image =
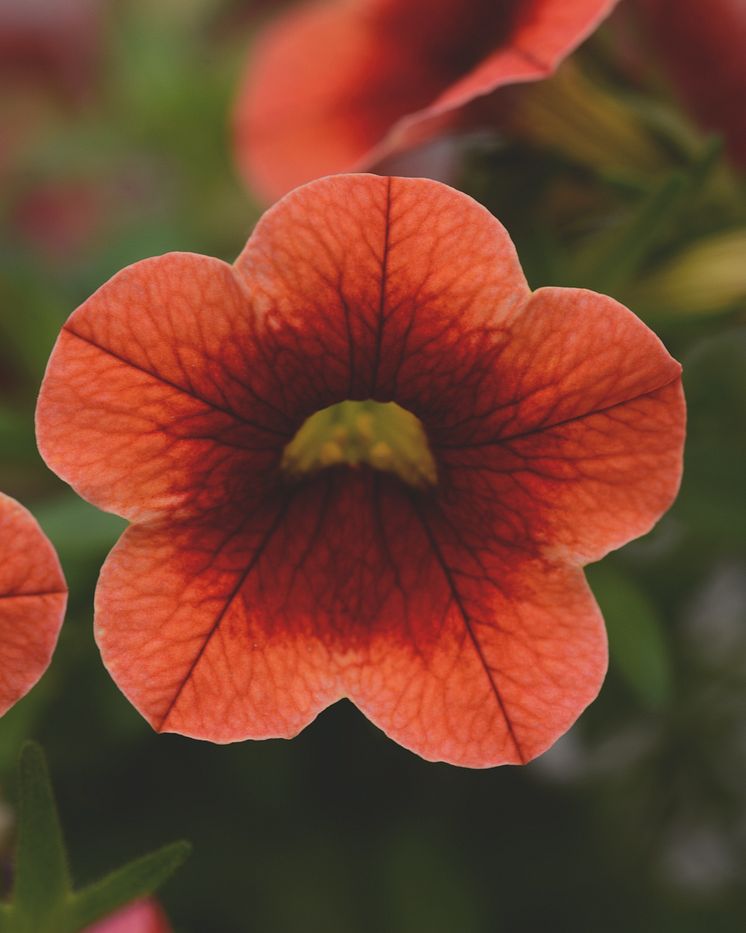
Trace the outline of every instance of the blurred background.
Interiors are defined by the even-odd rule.
[[[192,840],[195,854],[159,895],[176,929],[185,933],[538,933],[563,931],[741,933],[746,924],[746,190],[716,137],[703,135],[685,116],[626,4],[550,81],[509,94],[511,118],[450,143],[446,161],[415,153],[406,170],[438,164],[443,176],[487,205],[509,227],[532,285],[581,285],[609,292],[639,313],[683,363],[690,422],[684,482],[679,501],[653,532],[587,571],[611,633],[611,669],[599,700],[552,750],[527,767],[472,771],[422,761],[385,738],[346,702],[331,708],[297,739],[217,747],[175,736],[156,736],[114,686],[101,663],[92,635],[92,596],[99,567],[124,524],[82,502],[46,469],[36,450],[32,423],[36,395],[57,331],[73,309],[122,266],[162,251],[189,250],[234,260],[262,209],[240,185],[231,154],[228,115],[255,30],[280,5],[242,0],[0,0],[0,488],[30,508],[58,548],[70,587],[70,606],[57,654],[44,680],[0,721],[0,855],[6,861],[12,849],[13,772],[22,739],[37,737],[48,754],[78,884],[176,837]]]

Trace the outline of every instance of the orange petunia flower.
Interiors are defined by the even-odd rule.
[[[155,728],[219,742],[294,735],[328,705],[346,696],[391,737],[426,758],[473,766],[528,761],[548,747],[596,695],[607,667],[604,625],[580,567],[648,530],[673,500],[680,478],[685,419],[679,366],[638,318],[610,298],[579,289],[545,288],[531,293],[504,227],[475,201],[437,182],[350,174],[319,180],[291,193],[264,216],[235,265],[192,254],[171,254],[135,264],[114,277],[70,317],[53,352],[38,404],[38,441],[47,463],[88,499],[133,521],[104,565],[96,596],[96,637],[113,679]]]
[[[63,619],[67,596],[66,584],[56,553],[31,514],[12,498],[0,493],[0,716],[6,712],[34,686],[48,667],[56,644]]]
[[[508,84],[537,80],[550,74],[596,27],[615,5],[616,0],[313,0],[280,16],[253,47],[234,114],[236,158],[248,185],[270,201],[298,185],[327,174],[373,168],[381,159],[426,141],[459,121],[467,104]]]

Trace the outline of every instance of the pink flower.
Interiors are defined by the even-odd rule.
[[[153,899],[145,899],[131,904],[120,910],[114,915],[87,928],[83,933],[172,933],[172,929],[166,916],[158,904]]]

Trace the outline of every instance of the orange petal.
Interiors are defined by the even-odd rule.
[[[499,550],[491,552],[488,543],[478,552],[468,551],[449,528],[422,516],[435,560],[427,579],[432,589],[429,600],[437,624],[414,629],[407,613],[398,618],[398,631],[372,631],[367,655],[348,671],[346,683],[351,700],[392,739],[427,759],[471,767],[488,767],[508,763],[525,763],[543,752],[573,724],[582,711],[597,696],[607,668],[607,643],[602,617],[581,572],[548,564],[509,569]]]
[[[397,480],[365,470],[328,472],[255,512],[181,527],[129,529],[105,565],[96,598],[96,635],[105,663],[122,690],[155,728],[219,742],[294,735],[325,707],[346,694],[395,740],[426,757],[472,767],[530,760],[566,730],[598,692],[606,667],[606,642],[601,618],[580,572],[529,558],[494,539],[488,518],[462,514],[462,528],[453,529],[436,500],[403,491]]]
[[[536,80],[549,76],[569,54],[589,36],[615,7],[618,0],[535,0],[518,3],[511,30],[504,42],[495,47],[467,74],[447,88],[438,100],[420,116],[432,116],[446,108],[463,106],[478,96],[482,96],[508,84]]]
[[[298,185],[317,177],[353,167],[385,134],[401,113],[399,94],[406,108],[421,105],[417,90],[399,77],[404,63],[399,49],[381,49],[375,32],[371,32],[362,3],[333,3],[325,1],[289,9],[267,32],[253,48],[234,114],[236,154],[248,184],[270,202]],[[416,83],[427,83],[425,74]],[[424,90],[425,101],[433,91]]]
[[[292,586],[296,570],[303,580],[304,568],[292,563],[293,544],[305,549],[308,542],[287,517],[290,503],[276,499],[243,515],[242,510],[185,526],[160,528],[135,526],[128,529],[105,563],[96,595],[96,637],[105,664],[122,691],[158,731],[169,731],[222,743],[245,738],[292,737],[341,693],[330,664],[328,647],[309,611],[290,613],[283,606],[293,599]]]
[[[673,501],[680,485],[685,427],[685,408],[678,363],[670,357],[659,340],[638,318],[613,299],[580,289],[545,288],[535,292],[527,308],[513,321],[496,361],[501,377],[485,384],[477,405],[469,417],[441,427],[432,442],[455,490],[469,489],[473,496],[502,503],[494,518],[503,539],[537,543],[544,553],[578,565],[597,560],[609,551],[648,531]]]
[[[35,685],[49,665],[63,620],[67,596],[66,584],[56,553],[31,514],[14,500],[0,493],[0,716],[4,713]]]
[[[495,333],[531,296],[513,245],[505,229],[486,209],[465,195],[434,181],[352,175],[319,180],[291,193],[264,215],[236,264],[258,311],[256,339],[263,345],[252,370],[262,395],[281,400],[302,419],[312,412],[346,398],[394,400],[417,415],[444,404],[443,390],[447,386],[448,406],[457,409],[472,404],[471,396]]]
[[[253,397],[243,381],[252,343],[249,303],[231,267],[217,260],[190,254],[172,254],[135,264],[116,275],[73,314],[63,328],[48,365],[37,408],[37,441],[45,462],[90,502],[133,520],[188,514],[209,508],[230,498],[236,463],[243,472],[249,462],[257,473],[293,433],[275,411]]]

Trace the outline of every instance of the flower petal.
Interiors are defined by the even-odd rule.
[[[355,2],[322,0],[289,11],[269,29],[254,48],[236,105],[234,117],[237,161],[249,184],[270,200],[315,177],[374,166],[379,160],[427,140],[443,130],[454,110],[507,84],[544,78],[587,36],[612,9],[617,0],[481,0],[428,2]]]
[[[31,514],[11,498],[0,493],[0,716],[4,713],[33,687],[48,667],[63,620],[67,596],[66,584],[56,553]]]
[[[271,202],[296,186],[329,173],[354,168],[361,156],[376,144],[402,112],[399,95],[405,108],[422,104],[417,91],[426,76],[417,79],[413,88],[399,75],[403,67],[408,77],[411,70],[400,48],[380,49],[376,33],[372,33],[362,4],[323,1],[291,9],[274,23],[253,49],[234,112],[235,142],[239,165],[249,185]]]
[[[531,296],[512,243],[503,227],[487,210],[465,195],[434,181],[350,175],[319,180],[291,193],[263,216],[236,265],[252,294],[257,314],[257,339],[263,346],[261,358],[254,361],[254,374],[268,394],[302,417],[344,398],[394,400],[420,417],[425,406],[471,407],[474,380],[484,367],[483,350]]]
[[[433,611],[437,610],[437,626],[417,634],[405,614],[399,618],[399,630],[372,631],[367,656],[347,674],[348,695],[364,713],[390,737],[426,759],[472,767],[488,767],[508,763],[525,763],[543,752],[571,726],[600,689],[607,667],[606,635],[601,615],[581,571],[549,565],[524,565],[518,573],[505,562],[505,555],[468,552],[455,540],[451,531],[423,517],[438,573],[427,574]]]
[[[450,86],[432,106],[417,116],[421,118],[433,116],[447,108],[458,107],[508,84],[541,79],[551,74],[566,57],[592,33],[617,4],[617,0],[529,0],[519,4],[511,33],[505,42],[498,46],[459,81]]]
[[[104,564],[96,594],[95,632],[105,665],[123,692],[157,731],[173,732],[222,743],[249,738],[292,737],[340,694],[330,663],[328,647],[317,632],[315,619],[308,613],[292,615],[283,607],[291,595],[296,566],[293,562],[293,541],[306,545],[301,531],[286,518],[291,503],[280,498],[265,503],[244,515],[239,507],[215,521],[203,521],[177,527],[133,526],[127,530]]]
[[[465,420],[442,427],[432,442],[459,502],[462,495],[501,504],[494,517],[503,539],[526,545],[530,540],[546,554],[577,564],[586,564],[649,530],[674,499],[680,483],[685,429],[685,410],[678,363],[670,357],[659,340],[636,316],[610,298],[580,289],[547,288],[536,291],[524,311],[515,319],[496,362],[496,379],[484,381],[477,408]]]
[[[236,469],[243,476],[250,465],[259,474],[267,462],[273,462],[293,432],[268,402],[253,396],[246,383],[247,355],[252,348],[250,304],[230,266],[215,259],[189,254],[172,254],[135,264],[116,275],[74,313],[63,328],[51,358],[41,391],[37,411],[37,436],[40,452],[52,469],[92,503],[133,520],[144,520],[165,513],[176,516],[203,510],[225,501],[235,491]]]

